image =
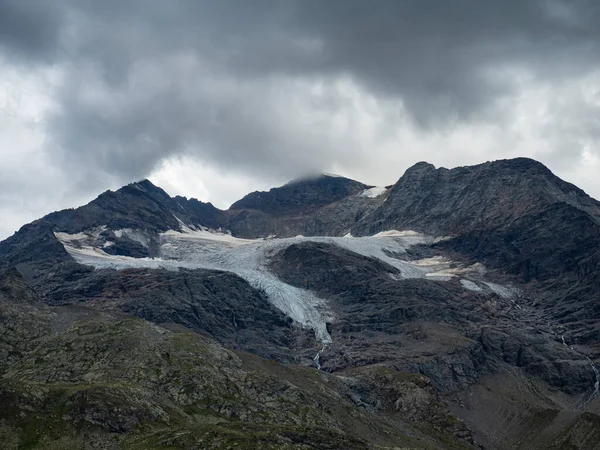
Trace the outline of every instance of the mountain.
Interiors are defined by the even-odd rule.
[[[85,206],[53,213],[27,225],[0,244],[0,394],[0,433],[15,448],[85,448],[91,436],[105,448],[450,448],[529,449],[600,449],[600,372],[600,301],[600,203],[557,177],[537,161],[521,158],[447,170],[421,162],[410,168],[393,186],[381,189],[331,174],[297,180],[266,192],[253,192],[223,211],[194,199],[172,197],[146,179],[103,194]]]
[[[296,180],[281,187],[271,189],[269,192],[252,192],[230,206],[232,210],[249,209],[263,212],[278,216],[285,215],[291,212],[300,213],[317,209],[328,204],[362,192],[368,187],[364,184],[342,177],[325,175],[312,178]]]
[[[236,236],[250,238],[271,236],[288,237],[299,235],[315,236],[322,235],[343,235],[348,233],[352,224],[381,204],[383,197],[370,195],[370,186],[342,177],[327,175],[297,180],[278,188],[274,188],[267,192],[253,192],[233,204],[227,212],[228,220],[225,226]]]
[[[461,167],[449,170],[444,168],[435,169],[433,165],[421,162],[408,169],[391,190],[388,199],[385,204],[353,227],[354,232],[370,234],[389,229],[412,229],[439,236],[454,236],[474,231],[509,227],[511,223],[528,215],[538,213],[553,205],[563,204],[585,213],[596,222],[600,224],[600,203],[590,197],[577,187],[560,179],[539,162],[524,157],[510,160],[502,160],[469,167]]]
[[[590,339],[595,343],[599,342],[599,331],[595,325],[600,317],[600,310],[594,294],[600,287],[600,203],[575,186],[560,179],[539,162],[524,158],[519,158],[454,169],[436,169],[430,164],[420,163],[409,169],[393,188],[386,203],[352,227],[354,235],[369,234],[388,229],[412,229],[435,235],[453,237],[435,246],[440,250],[454,251],[507,273],[516,275],[527,284],[542,283],[545,291],[542,307],[568,327],[574,340],[583,343]]]

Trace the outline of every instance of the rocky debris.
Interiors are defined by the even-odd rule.
[[[34,340],[49,332],[50,326],[47,319],[52,316],[52,312],[41,302],[36,294],[16,270],[12,269],[0,276],[0,337],[0,375],[5,371],[7,366],[20,360],[24,354],[35,346]]]
[[[429,432],[442,434],[449,433],[459,440],[469,445],[474,445],[472,433],[463,422],[454,415],[440,402],[436,392],[429,379],[422,375],[399,372],[382,366],[368,366],[342,372],[344,380],[348,389],[347,394],[355,403],[369,409],[384,411],[405,421],[416,424],[420,428]]]
[[[600,226],[586,213],[562,202],[550,206],[538,213],[525,216],[514,221],[508,227],[468,233],[451,240],[440,242],[434,246],[436,250],[468,255],[499,271],[515,275],[523,285],[523,290],[527,291],[540,316],[548,317],[554,324],[555,332],[559,333],[558,329],[567,330],[572,341],[590,346],[589,352],[592,357],[600,357],[600,337],[598,323],[600,319],[600,305],[595,294],[600,288],[600,279],[597,275],[600,271]]]

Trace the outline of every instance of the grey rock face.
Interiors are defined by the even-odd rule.
[[[320,357],[321,367],[335,371],[349,367],[378,363],[401,370],[426,374],[437,388],[445,392],[456,391],[474,383],[483,376],[502,370],[506,363],[572,394],[587,392],[596,380],[585,358],[566,349],[557,339],[556,335],[541,320],[535,326],[523,327],[516,315],[526,317],[536,313],[524,302],[515,313],[515,306],[496,295],[466,291],[458,282],[440,282],[420,279],[396,280],[388,275],[396,273],[396,269],[381,262],[330,245],[306,243],[288,247],[272,259],[273,269],[283,280],[297,286],[308,285],[322,296],[328,298],[337,319],[331,326],[332,344]],[[489,302],[495,302],[493,309],[488,308]]]
[[[577,187],[558,178],[539,162],[524,157],[510,160],[495,161],[475,166],[461,167],[450,170],[444,168],[436,169],[431,164],[419,163],[407,170],[391,190],[387,201],[372,214],[366,217],[352,229],[355,235],[370,234],[389,229],[412,229],[439,236],[455,236],[474,231],[509,226],[513,221],[529,214],[536,213],[554,204],[567,204],[590,215],[595,221],[600,223],[600,203],[588,196]]]
[[[53,305],[91,304],[104,310],[120,311],[159,324],[169,324],[178,325],[213,338],[230,347],[281,361],[300,362],[302,353],[297,351],[301,341],[307,348],[315,348],[317,344],[310,332],[293,326],[291,320],[273,306],[262,293],[253,288],[244,280],[232,273],[204,270],[183,270],[177,271],[141,269],[133,269],[118,271],[109,269],[99,270],[80,270],[78,264],[70,267],[65,267],[53,277],[45,278],[38,288],[46,303]]]
[[[234,235],[247,238],[274,236],[281,237],[292,237],[297,235],[314,236],[344,236],[356,222],[381,204],[382,198],[368,198],[360,195],[369,186],[341,177],[321,176],[313,179],[295,181],[281,187],[272,189],[268,192],[253,192],[234,204],[227,212],[227,227]]]
[[[324,175],[311,179],[293,181],[281,187],[271,189],[269,192],[253,192],[231,205],[231,210],[250,209],[277,216],[285,215],[291,212],[302,212],[307,210],[314,209],[359,193],[368,188],[364,184],[345,178]]]

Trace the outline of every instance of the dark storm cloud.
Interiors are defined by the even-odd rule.
[[[9,57],[54,64],[61,73],[61,82],[54,96],[56,107],[46,123],[50,149],[71,177],[79,176],[86,185],[103,185],[107,176],[124,181],[146,176],[165,158],[175,155],[194,155],[207,163],[257,174],[279,172],[285,176],[333,165],[353,152],[354,143],[341,132],[332,136],[330,118],[353,110],[353,102],[339,86],[340,80],[349,80],[361,93],[392,105],[380,121],[384,131],[412,123],[425,132],[468,123],[501,123],[511,112],[509,105],[521,85],[514,78],[525,74],[534,83],[556,82],[599,69],[600,4],[591,0],[507,1],[485,0],[379,1],[255,0],[170,1],[148,0],[68,1],[0,0],[0,47]]]
[[[523,66],[552,77],[585,70],[598,63],[600,28],[598,2],[506,1],[381,1],[374,4],[358,0],[346,2],[323,2],[321,8],[303,9],[300,15],[303,30],[322,39],[329,66],[334,70],[347,70],[375,90],[402,97],[411,113],[423,124],[433,119],[454,116],[469,118],[478,113],[496,96],[510,94],[511,81],[500,74],[494,78],[494,73],[504,67]]]
[[[47,61],[57,56],[58,44],[60,33],[65,12],[63,5],[41,0],[0,0],[0,51],[6,52],[12,57],[28,59],[40,59]]]
[[[244,78],[280,73],[296,76],[349,73],[376,90],[408,99],[417,114],[422,117],[435,115],[437,111],[427,110],[427,105],[442,107],[444,112],[468,113],[480,107],[488,97],[507,88],[501,80],[490,80],[488,71],[503,65],[521,64],[556,75],[564,75],[597,64],[600,12],[600,5],[593,1],[495,1],[491,0],[415,1],[379,0],[376,4],[358,0],[332,1],[226,1],[205,2],[90,2],[82,14],[89,19],[83,32],[90,45],[80,47],[90,58],[99,58],[106,73],[127,76],[127,68],[140,57],[187,47]]]
[[[300,77],[331,78],[347,75],[376,95],[399,99],[417,124],[439,126],[448,121],[489,119],[490,106],[496,98],[512,94],[512,80],[502,71],[523,67],[545,77],[559,77],[587,70],[597,62],[599,36],[598,7],[595,2],[475,1],[402,2],[381,0],[374,3],[347,0],[338,2],[296,1],[246,1],[176,2],[120,1],[73,3],[72,26],[73,37],[66,49],[72,68],[60,96],[61,114],[52,122],[59,144],[77,160],[88,159],[108,171],[143,177],[163,156],[192,150],[221,163],[271,170],[282,161],[282,154],[300,150],[285,142],[286,126],[281,110],[272,108],[278,95],[285,102],[286,94],[269,91],[264,82],[270,78]],[[303,162],[312,167],[337,157],[318,148],[305,150]],[[99,102],[89,101],[90,89],[105,98]],[[259,95],[248,94],[254,88]]]

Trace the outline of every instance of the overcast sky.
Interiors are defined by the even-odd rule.
[[[192,196],[224,208],[251,190],[263,190],[309,172],[335,172],[376,186],[394,183],[410,165],[425,159],[437,166],[452,167],[518,156],[537,158],[562,177],[600,199],[600,2],[593,0],[413,0],[313,0],[0,0],[0,239],[11,234],[22,225],[57,209],[82,205],[104,191],[147,176],[170,193]]]

